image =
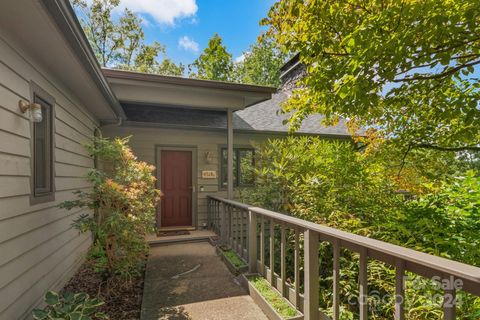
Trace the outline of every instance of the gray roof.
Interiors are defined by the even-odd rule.
[[[272,95],[272,99],[259,103],[243,110],[235,112],[234,125],[234,129],[246,129],[258,131],[279,132],[287,132],[290,125],[283,123],[289,118],[288,114],[281,113],[282,104],[289,98],[285,92],[279,92]],[[301,125],[297,133],[310,134],[344,136],[351,136],[348,132],[345,119],[340,120],[338,124],[334,126],[326,127],[321,124],[324,116],[317,114],[309,116],[303,120]]]
[[[212,130],[225,130],[227,127],[226,115],[224,111],[208,110],[204,110],[189,108],[182,108],[174,106],[161,106],[124,103],[122,105],[129,121],[136,123],[148,123],[165,127],[182,128],[198,128]],[[285,93],[280,92],[272,95],[272,99],[259,103],[234,113],[233,118],[234,130],[241,131],[272,133],[284,133],[288,132],[289,125],[283,122],[288,119],[288,115],[280,113],[282,103],[289,97]],[[321,126],[322,115],[311,115],[303,121],[301,126],[297,133],[304,134],[337,136],[349,137],[345,121],[341,120],[336,126],[329,127]]]

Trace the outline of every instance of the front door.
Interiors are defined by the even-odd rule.
[[[157,216],[157,222],[161,221],[160,227],[173,227],[192,226],[192,151],[187,151],[161,150],[160,155],[161,180],[160,187],[163,194],[161,199],[159,217]]]

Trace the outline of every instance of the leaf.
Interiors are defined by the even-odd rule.
[[[55,305],[59,303],[59,295],[56,293],[52,291],[48,291],[45,296],[45,301],[48,305],[52,306]]]
[[[47,319],[48,313],[47,311],[39,309],[34,309],[32,313],[33,317],[33,319],[38,320],[42,320]]]

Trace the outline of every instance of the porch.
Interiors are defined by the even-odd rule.
[[[456,295],[459,290],[480,296],[480,268],[431,255],[313,223],[286,215],[215,196],[208,196],[208,227],[218,235],[218,243],[229,247],[248,264],[248,272],[258,274],[266,279],[270,285],[307,319],[340,319],[340,260],[342,250],[348,250],[359,254],[358,298],[358,308],[361,320],[369,318],[368,291],[368,260],[380,261],[395,269],[395,291],[388,293],[395,296],[395,320],[402,320],[406,318],[405,302],[406,294],[405,281],[407,272],[442,282],[444,292],[443,319],[449,320],[456,319]],[[144,307],[149,310],[149,315],[170,310],[174,316],[158,319],[189,319],[188,315],[180,314],[186,310],[198,315],[192,319],[230,319],[265,319],[264,315],[240,287],[231,274],[226,273],[226,268],[219,265],[220,261],[213,253],[213,247],[206,243],[186,243],[182,240],[195,239],[193,234],[166,246],[153,248],[147,272],[144,300]],[[326,271],[319,272],[319,255],[320,243],[327,243],[333,250],[332,270],[328,270],[332,276],[332,293],[331,309],[327,314],[319,309],[320,296],[319,279],[325,276]],[[185,276],[182,287],[178,289],[178,282],[173,288],[170,280]],[[293,275],[287,273],[288,261],[293,262]],[[163,276],[158,277],[152,276],[152,269]],[[293,257],[287,257],[288,250],[293,251]],[[193,300],[189,298],[190,294],[196,296]],[[200,310],[208,310],[208,315]],[[153,319],[146,316],[142,319]],[[173,236],[169,241],[175,241]],[[239,300],[233,304],[229,302]]]

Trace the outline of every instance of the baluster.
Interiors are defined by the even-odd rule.
[[[228,205],[222,203],[222,211],[220,217],[220,232],[221,242],[223,245],[227,244],[226,229],[226,216],[228,208]]]
[[[300,310],[300,261],[299,234],[299,230],[295,228],[295,237],[294,258],[294,277],[295,299],[295,307]]]
[[[281,267],[280,272],[281,282],[281,286],[279,289],[280,292],[283,296],[287,297],[288,292],[286,290],[286,230],[284,224],[282,224],[281,227]]]
[[[248,211],[249,224],[248,225],[248,252],[249,272],[254,274],[257,270],[257,221],[256,212]]]
[[[274,220],[272,219],[270,219],[270,224],[269,229],[270,227],[270,232],[269,236],[271,237],[269,238],[270,244],[270,249],[269,247],[270,253],[270,272],[271,276],[270,281],[271,285],[274,286]]]
[[[367,320],[368,316],[368,305],[367,301],[368,293],[368,275],[367,271],[368,259],[368,253],[366,248],[362,248],[360,251],[360,257],[359,280],[359,292],[360,314],[360,320]]]
[[[239,249],[239,255],[240,257],[244,257],[244,217],[244,213],[243,209],[238,209],[240,217],[240,230]]]
[[[339,305],[340,307],[339,293],[340,289],[339,285],[340,273],[339,275],[340,269],[340,249],[339,240],[335,239],[333,242],[333,320],[340,320],[340,312]]]
[[[405,289],[405,264],[403,260],[397,258],[396,265],[396,279],[395,302],[395,320],[404,320],[405,316],[404,315],[404,311]]]
[[[319,315],[319,259],[318,255],[319,249],[319,238],[318,234],[310,230],[306,230],[304,233],[304,283],[305,290],[304,297],[304,318],[307,320],[319,320]]]
[[[210,229],[210,221],[211,209],[210,207],[211,203],[210,198],[207,198],[207,229]]]
[[[266,277],[265,270],[265,225],[264,220],[265,220],[263,216],[261,216],[260,219],[261,219],[260,228],[260,256],[261,270],[259,270],[262,274],[262,275]]]
[[[448,280],[453,282],[449,283],[449,288],[445,290],[443,305],[444,313],[444,320],[452,320],[456,319],[456,290],[455,290],[453,278]]]
[[[230,223],[229,242],[230,248],[234,248],[234,229],[233,216],[233,212],[232,208],[230,208],[229,213],[229,225]]]
[[[237,211],[234,209],[236,208],[232,208],[233,226],[233,244],[232,248],[236,253],[237,251],[237,244],[238,230]]]

